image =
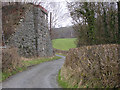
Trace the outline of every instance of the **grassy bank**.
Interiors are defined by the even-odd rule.
[[[57,81],[58,81],[59,86],[63,87],[61,88],[77,88],[79,86],[75,85],[74,87],[71,86],[73,85],[67,84],[69,83],[63,80],[62,79],[61,74],[60,76],[61,70],[59,70]]]
[[[27,67],[39,64],[45,62],[55,60],[62,58],[60,57],[56,56],[54,57],[46,58],[36,59],[27,61],[23,61],[24,65]]]
[[[62,50],[69,50],[71,48],[76,48],[76,43],[75,45],[76,38],[66,38],[62,39],[56,39],[52,40],[53,48],[54,48]]]
[[[27,69],[27,67],[23,67],[25,66],[21,67],[15,67],[17,68],[13,71],[7,70],[6,71],[1,73],[2,79],[1,77],[0,82],[4,81],[5,80],[11,76],[17,74],[15,73],[21,72]]]
[[[62,76],[61,78],[61,71],[60,69],[58,75],[57,79],[58,85],[62,88],[70,88],[74,90],[79,89],[78,86],[79,85],[75,85],[73,86],[71,85],[66,81],[65,80]],[[94,90],[97,90],[101,88],[101,89],[106,88],[106,90],[109,90],[110,88],[111,87],[107,87],[99,86],[101,87],[96,86],[92,88],[96,89]],[[82,86],[79,88],[83,89],[81,88],[86,89],[84,88],[88,89],[89,87],[86,83],[85,85],[80,85]],[[90,83],[90,82],[89,81],[89,83]],[[120,90],[120,89],[119,88],[119,90]]]
[[[46,58],[35,59],[24,61],[25,60],[22,61],[23,63],[22,67],[15,67],[17,68],[13,71],[8,70],[4,71],[6,72],[0,73],[0,76],[2,76],[2,78],[0,78],[0,82],[5,80],[11,76],[19,72],[21,72],[25,70],[30,66],[36,65],[44,62],[55,60],[59,59],[62,57],[55,56],[54,57]]]

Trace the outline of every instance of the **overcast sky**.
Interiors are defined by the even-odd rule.
[[[53,7],[52,9],[60,9],[63,11],[59,13],[58,12],[56,17],[59,17],[56,24],[56,28],[60,27],[64,27],[72,25],[71,22],[72,19],[71,18],[69,14],[69,12],[67,6],[66,0],[4,0],[1,2],[35,2],[36,5],[40,3],[41,1],[41,5],[46,9],[47,9],[50,14],[50,12],[54,13],[56,12],[52,12],[54,11],[49,9],[51,8],[47,7],[48,6],[44,4],[48,3],[53,2],[55,3],[53,4],[59,3],[60,5],[61,7],[62,5],[62,8],[58,7],[57,8],[54,4]],[[48,17],[48,23],[50,21],[49,18],[51,17]]]
[[[115,2],[119,0],[5,0],[1,2],[15,2],[13,1],[21,2],[21,1],[25,2],[23,1],[31,2],[35,1],[33,2],[39,2],[37,3],[42,2],[43,4],[43,8],[44,6],[48,11],[48,12],[52,12],[52,10],[48,9],[50,8],[45,5],[45,7],[44,5],[45,3],[54,2],[54,4],[59,3],[60,3],[61,6],[62,4],[62,9],[61,7],[62,11],[61,13],[58,13],[58,18],[60,16],[63,18],[59,18],[57,21],[56,27],[64,27],[72,25],[71,21],[72,23],[72,18],[70,17],[69,12],[68,10],[66,1],[71,2],[79,1],[80,2],[85,2],[85,1],[89,2],[87,1],[92,2],[96,2],[94,1],[100,2],[104,2],[102,1],[107,2]],[[51,9],[57,9],[58,8],[59,10],[59,7],[54,7]],[[49,18],[48,21],[49,23]]]
[[[57,2],[53,2],[53,7],[52,9],[59,9],[63,10],[59,12],[61,13],[56,13],[58,16],[59,17],[57,21],[56,28],[61,27],[71,26],[72,25],[71,20],[72,22],[72,19],[69,14],[69,11],[68,10],[66,1],[65,0],[63,1]],[[52,12],[53,12],[53,10],[50,10],[50,8],[46,5],[44,4],[47,3],[47,0],[46,2],[42,2],[42,4],[41,5],[47,9],[49,13]],[[63,6],[61,7],[55,6],[54,4],[58,4],[59,2],[60,6]],[[56,12],[54,12],[54,13],[55,13]],[[49,23],[49,20],[48,21]]]
[[[71,26],[72,25],[71,21],[72,23],[72,18],[70,17],[69,12],[68,10],[66,1],[69,2],[75,2],[76,1],[83,2],[87,1],[88,2],[115,2],[119,0],[39,0],[44,3],[49,2],[56,2],[53,4],[60,3],[62,5],[62,9],[61,7],[62,11],[59,15],[58,13],[58,16],[63,16],[63,18],[60,18],[58,19],[56,27],[59,28],[57,27],[62,27]],[[49,10],[47,11],[51,12],[51,10]],[[55,10],[57,7],[54,7]],[[48,8],[46,7],[45,7],[46,9]],[[44,6],[43,5],[43,7],[44,7]],[[58,8],[59,10],[59,7]],[[49,21],[49,20],[48,19],[48,21]]]

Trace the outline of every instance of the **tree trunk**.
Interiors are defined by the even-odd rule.
[[[118,4],[118,44],[120,44],[120,1],[116,4]]]

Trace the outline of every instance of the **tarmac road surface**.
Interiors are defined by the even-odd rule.
[[[2,88],[60,88],[57,83],[57,77],[59,69],[60,69],[64,62],[65,58],[64,56],[58,55],[56,56],[62,57],[62,59],[51,61],[42,63],[38,65],[28,68],[28,70],[18,73],[17,74],[12,76],[8,79],[2,83]]]

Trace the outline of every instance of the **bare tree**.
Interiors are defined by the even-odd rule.
[[[43,2],[41,4],[43,7],[46,8],[48,11],[49,12],[49,16],[48,17],[50,17],[50,12],[52,13],[52,21],[51,22],[52,22],[52,28],[55,28],[56,26],[59,26],[63,21],[65,17],[64,16],[62,13],[63,12],[63,9],[62,6],[63,6],[63,2],[48,2],[48,3],[47,2]],[[48,18],[48,21],[50,21],[50,18]],[[49,24],[49,25],[51,25]],[[49,23],[49,22],[48,22]]]

